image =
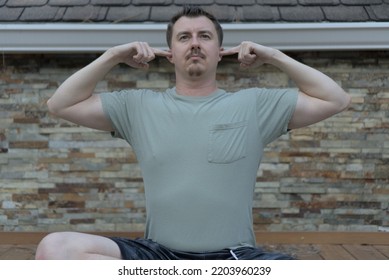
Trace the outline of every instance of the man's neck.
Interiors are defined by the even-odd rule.
[[[198,79],[194,80],[184,81],[181,82],[177,81],[176,86],[176,90],[177,94],[189,96],[207,96],[211,94],[217,90],[218,88],[215,80],[210,80],[206,81],[202,80],[196,80]]]

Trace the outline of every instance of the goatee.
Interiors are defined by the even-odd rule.
[[[202,76],[200,75],[204,72],[198,67],[192,67],[194,66],[190,67],[188,72],[189,76],[194,77]]]

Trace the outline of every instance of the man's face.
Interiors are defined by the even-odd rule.
[[[205,16],[192,18],[186,17],[182,17],[174,24],[172,37],[171,48],[172,56],[170,60],[175,66],[179,75],[187,75],[190,77],[198,77],[204,75],[214,75],[216,72],[217,65],[221,58],[220,55],[220,50],[217,33],[213,23]]]

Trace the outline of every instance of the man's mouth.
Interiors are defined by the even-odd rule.
[[[187,59],[194,58],[200,58],[204,59],[205,57],[199,50],[195,49],[196,50],[192,50],[190,54],[187,57]]]

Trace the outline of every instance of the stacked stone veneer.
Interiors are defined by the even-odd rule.
[[[104,230],[127,231],[144,229],[145,214],[142,176],[134,154],[129,146],[123,140],[113,139],[109,134],[77,126],[51,116],[47,111],[46,102],[61,82],[74,72],[93,60],[97,55],[85,54],[61,55],[3,54],[1,58],[0,81],[0,231],[46,231],[69,230],[93,231]],[[268,146],[258,175],[253,212],[255,229],[279,231],[300,230],[376,230],[389,225],[388,205],[389,199],[389,52],[315,52],[311,53],[291,53],[294,57],[328,74],[351,93],[353,101],[349,110],[318,124],[291,132]],[[125,66],[116,67],[98,86],[98,92],[123,88],[148,88],[163,89],[174,85],[174,75],[172,66],[164,60],[156,60],[148,72],[132,70]],[[271,66],[265,66],[256,70],[242,71],[232,57],[220,63],[218,79],[222,88],[233,91],[243,87],[259,86],[270,87],[295,87],[288,77]]]

